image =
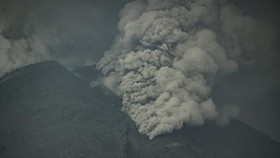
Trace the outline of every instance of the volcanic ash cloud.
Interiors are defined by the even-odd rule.
[[[215,78],[237,71],[241,55],[242,49],[246,49],[254,50],[254,43],[261,43],[259,38],[250,38],[251,35],[258,36],[260,28],[250,24],[254,22],[258,20],[248,17],[244,18],[237,7],[220,2],[208,0],[183,1],[169,0],[150,0],[144,1],[138,0],[127,4],[120,13],[119,30],[120,32],[111,48],[99,62],[96,67],[105,74],[104,82],[110,89],[123,98],[123,110],[128,113],[137,126],[140,133],[145,134],[151,139],[163,133],[169,133],[176,129],[182,128],[183,124],[196,125],[202,125],[207,120],[212,120],[222,124],[227,123],[231,117],[235,117],[238,112],[238,107],[228,105],[217,107],[211,98],[211,90],[214,84]],[[235,23],[240,20],[247,27],[241,32],[235,31],[243,27]],[[263,47],[268,47],[266,43]],[[261,48],[259,44],[256,48]]]

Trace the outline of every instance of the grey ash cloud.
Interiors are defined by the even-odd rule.
[[[123,110],[128,113],[135,122],[141,134],[146,134],[151,139],[163,133],[169,133],[176,129],[180,129],[184,124],[193,125],[201,125],[208,120],[212,120],[220,124],[226,124],[232,117],[236,117],[239,111],[238,106],[226,104],[217,106],[213,101],[211,94],[217,80],[229,74],[237,72],[240,66],[255,66],[259,54],[269,50],[273,45],[277,37],[277,28],[268,22],[243,14],[239,8],[231,3],[224,1],[202,0],[188,1],[168,0],[164,1],[154,0],[137,0],[127,4],[120,13],[119,29],[120,33],[111,48],[99,62],[97,66],[106,76],[104,83],[117,94],[123,98]]]

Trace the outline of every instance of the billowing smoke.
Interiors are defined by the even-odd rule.
[[[20,38],[16,40],[12,40],[8,38],[1,35],[0,36],[0,76],[1,76],[19,67],[20,67],[33,63],[49,59],[49,51],[46,47],[40,40],[39,38],[34,35],[31,36],[27,38]],[[0,27],[0,32],[2,31]]]
[[[238,114],[238,107],[230,105],[222,105],[216,106],[211,97],[211,90],[218,78],[237,71],[240,64],[249,65],[253,65],[257,58],[258,53],[269,48],[273,42],[274,27],[260,20],[244,15],[241,10],[225,1],[209,0],[137,0],[127,4],[120,13],[120,19],[118,27],[120,32],[111,48],[99,62],[97,66],[105,75],[104,82],[110,89],[123,98],[123,110],[128,113],[137,126],[140,133],[145,134],[151,139],[163,133],[169,133],[176,129],[180,129],[184,124],[193,125],[202,125],[206,121],[211,120],[221,124],[226,124],[230,119]]]

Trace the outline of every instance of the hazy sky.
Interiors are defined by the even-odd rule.
[[[119,11],[128,0],[55,0],[0,0],[0,73],[37,61],[49,59],[55,59],[67,66],[87,65],[98,61],[103,55],[105,50],[109,50],[118,32]],[[280,48],[279,37],[277,34],[277,39],[275,45],[268,51],[257,54],[257,65],[249,67],[241,66],[239,70],[235,73],[220,79],[217,83],[212,93],[214,101],[219,104],[230,103],[240,106],[240,112],[239,119],[268,134],[280,142],[280,89],[279,52]],[[279,0],[229,0],[229,2],[234,3],[242,10],[243,14],[261,19],[269,23],[279,30],[280,19],[279,4]],[[44,52],[39,51],[44,50]]]

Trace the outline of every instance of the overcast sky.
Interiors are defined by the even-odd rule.
[[[117,28],[119,11],[129,0],[50,0],[46,1],[40,0],[0,0],[0,29],[1,33],[0,38],[0,71],[8,71],[27,64],[41,60],[54,59],[69,67],[69,66],[88,65],[97,62],[103,55],[105,50],[109,50],[118,32]],[[280,142],[280,92],[279,49],[279,35],[278,37],[275,46],[267,52],[263,52],[257,57],[258,61],[256,65],[252,67],[242,67],[235,73],[220,79],[214,88],[212,95],[216,103],[220,104],[227,103],[231,103],[240,107],[240,114],[239,119],[264,132]],[[272,24],[279,30],[279,0],[228,0],[242,8],[244,15],[248,15],[262,19]],[[42,53],[38,53],[38,50],[46,50]],[[14,47],[8,51],[7,47]]]

